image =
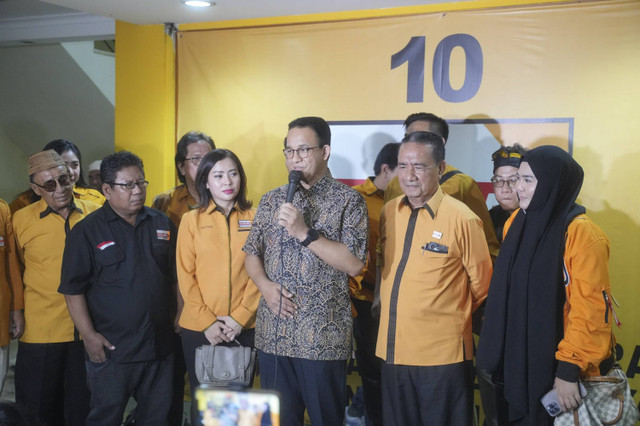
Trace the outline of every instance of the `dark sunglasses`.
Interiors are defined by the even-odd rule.
[[[62,174],[57,179],[52,179],[47,181],[42,185],[35,182],[30,182],[32,183],[48,192],[55,192],[58,183],[62,187],[66,187],[71,185],[71,177],[67,174]]]

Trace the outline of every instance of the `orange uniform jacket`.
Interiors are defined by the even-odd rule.
[[[472,359],[473,351],[471,324],[471,313],[486,299],[492,270],[492,264],[480,219],[463,203],[443,193],[440,187],[423,208],[412,210],[400,196],[386,204],[382,211],[380,232],[382,253],[380,298],[381,302],[381,314],[376,355],[392,364],[419,366],[432,366],[456,363]]]
[[[608,269],[609,249],[609,240],[602,230],[586,215],[582,214],[575,217],[568,227],[567,231],[564,258],[564,268],[566,301],[564,309],[564,337],[559,344],[555,359],[579,366],[582,375],[595,376],[600,375],[598,367],[601,361],[609,357],[611,348],[612,329],[611,324],[614,319],[611,306],[607,299],[612,301]],[[503,233],[505,236],[518,211],[517,209],[506,222]]]
[[[187,189],[186,185],[181,185],[157,195],[152,202],[152,207],[161,211],[167,215],[178,229],[180,226],[182,216],[193,208],[197,203],[189,193]]]
[[[351,296],[360,300],[373,301],[373,289],[376,279],[376,248],[379,238],[379,221],[381,212],[384,205],[384,191],[378,189],[374,184],[371,178],[367,178],[365,183],[352,187],[362,194],[367,205],[369,220],[369,232],[368,259],[361,275],[357,277],[349,277],[349,284]]]
[[[487,208],[485,199],[480,189],[474,179],[463,173],[459,173],[453,175],[443,183],[441,185],[443,192],[461,201],[466,205],[481,219],[485,236],[492,259],[495,259],[499,253],[500,245],[496,238],[494,226]],[[385,192],[385,202],[404,194],[400,188],[398,178],[394,178],[389,184]],[[442,175],[458,170],[452,166],[447,164]]]
[[[66,235],[66,225],[71,229],[89,214],[100,208],[99,204],[77,199],[75,203],[76,209],[70,213],[67,224],[64,218],[54,212],[41,216],[47,209],[47,203],[41,199],[35,203],[21,209],[14,214],[12,220],[14,236],[10,249],[9,265],[13,287],[20,286],[14,293],[14,310],[24,306],[25,330],[19,341],[26,343],[54,343],[74,341],[78,339],[77,333],[68,311],[64,296],[57,291],[60,284],[61,267]]]
[[[244,211],[232,210],[228,218],[212,202],[206,211],[192,210],[183,216],[178,233],[177,250],[176,254],[178,282],[184,305],[179,322],[181,327],[194,331],[204,331],[216,321],[217,315],[230,316],[245,328],[253,328],[260,295],[258,288],[250,279],[244,267],[245,254],[242,249],[249,234],[256,209]]]
[[[9,344],[9,314],[10,310],[19,310],[24,308],[21,301],[14,305],[14,299],[13,294],[17,291],[22,295],[21,280],[15,282],[10,279],[8,266],[9,264],[9,252],[13,235],[10,210],[8,204],[4,201],[0,199],[0,347]]]

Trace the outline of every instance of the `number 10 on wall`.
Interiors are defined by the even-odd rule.
[[[474,37],[468,34],[454,34],[446,37],[439,43],[435,51],[432,66],[432,76],[433,86],[438,96],[445,101],[455,103],[464,102],[474,97],[480,88],[483,72],[483,56],[480,44]],[[404,48],[391,56],[391,70],[407,63],[407,93],[406,98],[408,103],[418,103],[423,102],[424,94],[425,66],[425,49],[426,45],[425,36],[413,36]],[[463,86],[456,90],[451,86],[450,77],[450,71],[451,53],[456,46],[462,48],[465,55],[465,76]]]

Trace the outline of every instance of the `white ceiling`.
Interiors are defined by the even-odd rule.
[[[67,41],[113,39],[115,32],[115,20],[141,25],[171,23],[177,24],[186,23],[219,21],[322,13],[424,5],[451,2],[456,0],[262,0],[217,0],[214,7],[196,8],[187,6],[178,0],[0,0],[0,47],[34,44],[49,44]],[[464,2],[473,0],[458,0]]]
[[[204,8],[193,8],[185,5],[179,0],[48,0],[44,1],[30,0],[0,0],[0,19],[27,17],[37,15],[50,15],[70,13],[76,11],[141,25],[149,24],[202,22],[267,17],[296,15],[355,10],[375,9],[430,4],[447,2],[448,0],[293,0],[216,0],[216,6]]]

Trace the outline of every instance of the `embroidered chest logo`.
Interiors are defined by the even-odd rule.
[[[105,241],[97,245],[97,248],[102,251],[111,246],[115,245],[115,242],[113,241]]]
[[[168,241],[170,240],[170,231],[168,230],[157,230],[156,232],[158,241],[159,240],[163,240]]]

